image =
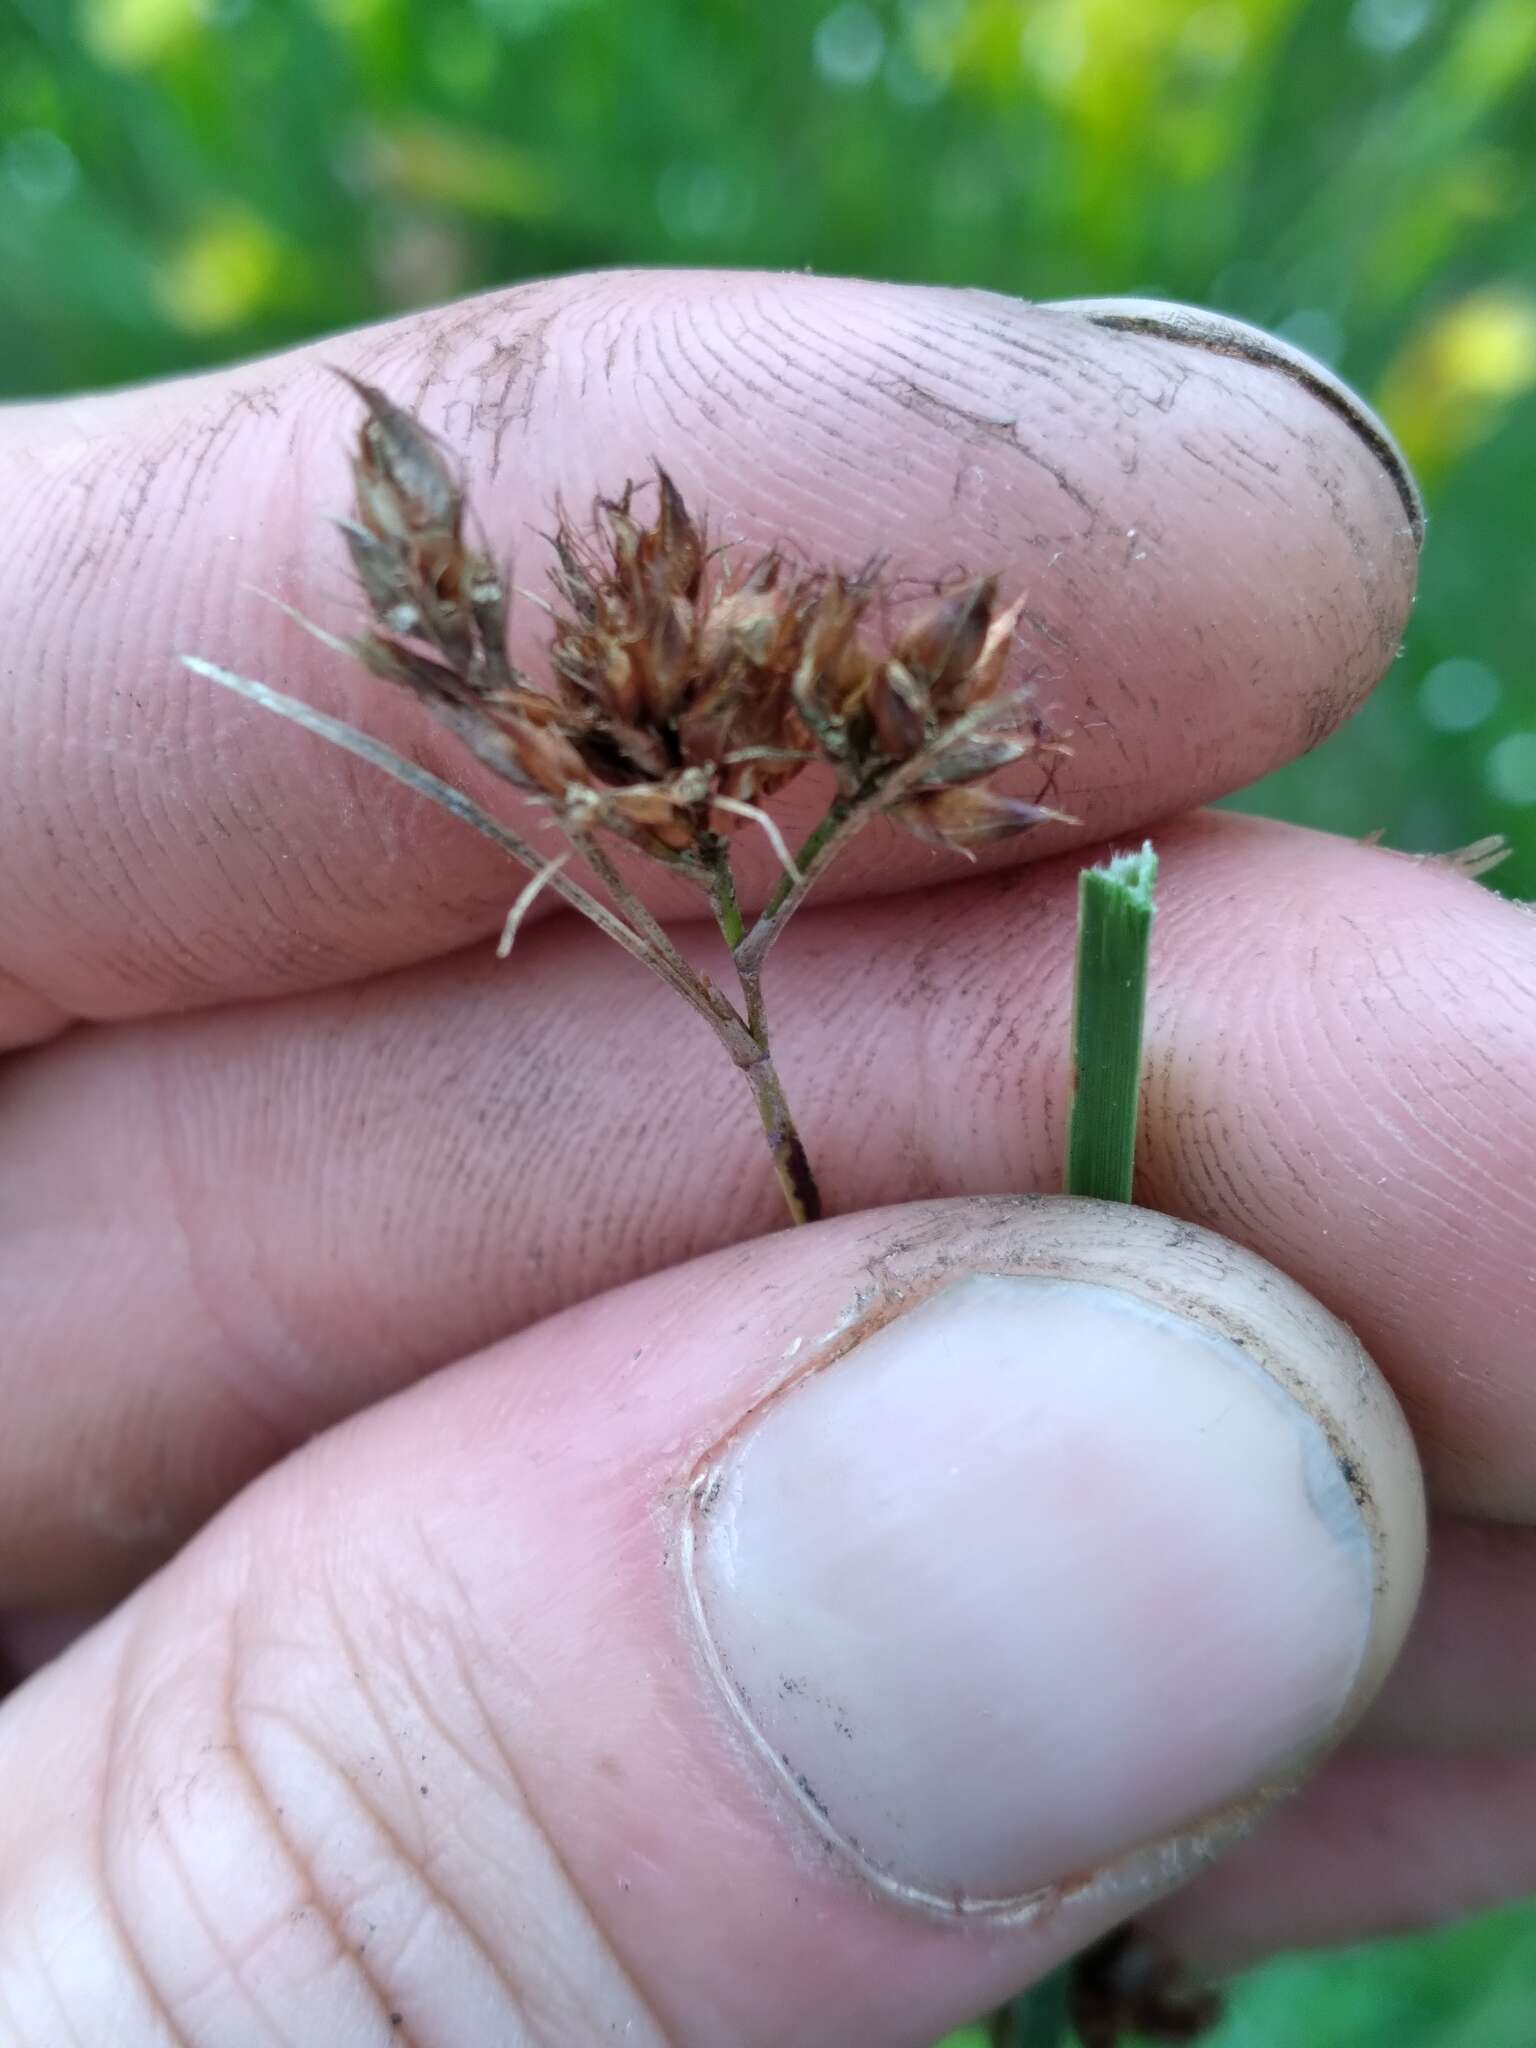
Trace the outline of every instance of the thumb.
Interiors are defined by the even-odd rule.
[[[338,1428],[255,1484],[155,1581],[14,1696],[0,1714],[0,2028],[14,2042],[420,2044],[925,2042],[1028,1981],[1212,1853],[1360,1712],[1401,1642],[1422,1567],[1422,1494],[1401,1413],[1349,1334],[1282,1276],[1221,1240],[1156,1215],[1061,1201],[941,1202],[846,1219],[743,1246],[584,1304]]]

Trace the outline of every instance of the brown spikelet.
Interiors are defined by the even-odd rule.
[[[939,603],[898,641],[892,655],[912,677],[937,715],[963,708],[962,694],[980,658],[993,618],[997,588],[995,576],[975,580]]]
[[[374,387],[349,378],[367,408],[354,461],[355,509],[342,528],[375,629],[353,644],[370,670],[410,689],[478,758],[520,789],[554,805],[587,836],[598,827],[668,861],[701,861],[749,808],[819,759],[832,770],[845,802],[887,811],[897,823],[933,842],[965,851],[1058,814],[986,788],[989,777],[1038,749],[1002,683],[1018,613],[998,610],[996,578],[980,577],[941,597],[881,655],[865,632],[882,576],[876,562],[854,575],[791,571],[774,550],[736,573],[716,554],[670,473],[657,464],[652,484],[598,502],[586,534],[561,513],[552,536],[550,689],[538,690],[511,663],[506,648],[508,586],[491,557],[466,542],[464,489],[443,449],[412,416]]]
[[[1014,835],[1046,822],[1067,822],[1060,812],[986,788],[971,786],[924,791],[893,806],[890,815],[914,835],[937,846],[965,852]]]

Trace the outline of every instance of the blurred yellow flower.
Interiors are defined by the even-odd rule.
[[[229,206],[207,216],[163,262],[155,280],[155,296],[169,320],[188,333],[211,334],[239,325],[272,299],[282,276],[283,245],[265,223],[242,207]]]
[[[1467,298],[1449,310],[1429,332],[1439,374],[1454,389],[1470,396],[1499,399],[1516,396],[1536,384],[1536,300],[1524,291],[1492,288]]]
[[[131,70],[152,66],[203,25],[198,0],[82,0],[78,15],[78,33],[86,49],[101,62],[116,69]]]
[[[1447,306],[1409,340],[1387,371],[1378,396],[1381,408],[1421,473],[1429,481],[1495,429],[1508,404],[1536,387],[1536,296],[1523,287],[1501,283],[1487,286]]]
[[[380,182],[411,198],[461,212],[510,219],[539,219],[552,211],[558,198],[551,173],[526,151],[501,139],[424,121],[396,124],[377,136],[373,167]]]
[[[1134,262],[1148,190],[1159,177],[1185,187],[1220,176],[1251,113],[1249,102],[1262,83],[1264,55],[1302,3],[1298,0],[1066,0],[970,0],[956,39],[954,74],[962,85],[1002,106],[1015,103],[1021,83],[1054,109],[1076,144],[1071,186],[1078,236],[1102,266]]]
[[[1481,4],[1468,11],[1443,69],[1442,88],[1458,102],[1481,109],[1492,104],[1520,85],[1536,55],[1536,11],[1527,0],[1481,0]]]

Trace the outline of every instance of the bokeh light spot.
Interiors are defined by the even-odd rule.
[[[1405,50],[1423,34],[1433,15],[1432,0],[1357,0],[1350,14],[1350,30],[1357,42],[1379,55],[1391,56]]]
[[[886,38],[884,27],[876,14],[860,0],[849,0],[819,21],[813,35],[813,59],[819,75],[830,84],[851,90],[871,83],[885,56]]]
[[[1435,730],[1447,733],[1468,733],[1487,721],[1496,710],[1503,690],[1498,677],[1485,663],[1469,658],[1455,657],[1439,662],[1425,674],[1420,686],[1419,703],[1422,719]]]
[[[74,153],[60,137],[45,129],[29,129],[12,136],[0,154],[0,166],[9,185],[21,199],[39,208],[57,205],[71,193],[78,182],[79,166]]]
[[[1523,731],[1505,735],[1490,750],[1485,763],[1485,779],[1492,794],[1503,802],[1519,806],[1536,806],[1536,732]]]

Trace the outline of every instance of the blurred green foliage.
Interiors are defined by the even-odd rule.
[[[1320,753],[1244,795],[1246,805],[1414,849],[1443,849],[1501,830],[1516,847],[1497,884],[1536,895],[1536,493],[1536,0],[74,0],[0,0],[0,396],[106,384],[219,361],[489,284],[581,266],[670,262],[795,267],[984,286],[1041,297],[1136,291],[1207,303],[1280,329],[1375,397],[1421,470],[1432,511],[1421,598],[1402,661],[1367,710]],[[1240,1994],[1222,2048],[1307,2041],[1323,2048],[1512,2048],[1536,2036],[1536,1921],[1515,1915],[1381,1956],[1274,1965]]]

